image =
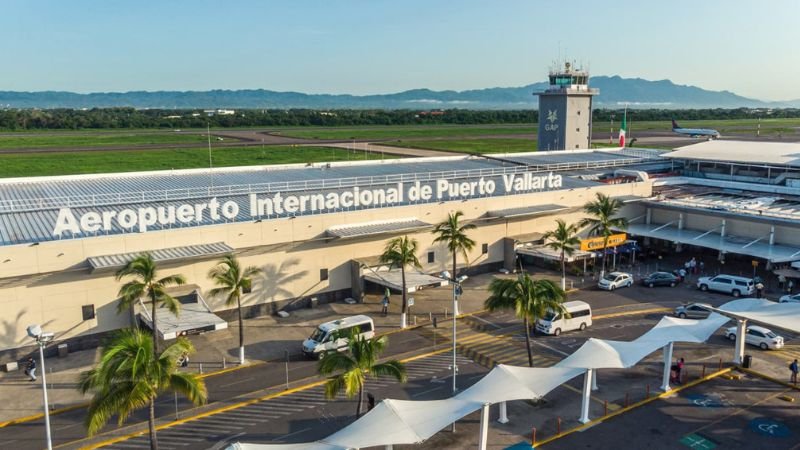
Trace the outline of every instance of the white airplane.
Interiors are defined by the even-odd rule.
[[[692,137],[707,137],[710,139],[716,139],[720,137],[720,133],[716,130],[712,129],[703,129],[683,128],[678,125],[674,119],[672,121],[672,131],[679,134],[686,135]]]

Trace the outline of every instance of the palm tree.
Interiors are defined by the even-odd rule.
[[[598,192],[595,200],[584,205],[584,211],[592,217],[588,217],[581,220],[580,227],[589,227],[590,234],[603,237],[603,249],[602,266],[600,275],[603,276],[605,272],[607,255],[606,250],[608,245],[608,241],[614,229],[623,230],[627,228],[628,222],[626,218],[622,217],[614,217],[624,205],[619,200],[611,198],[603,193]]]
[[[158,279],[157,274],[157,266],[150,253],[143,253],[130,261],[116,273],[117,282],[128,275],[134,279],[125,283],[119,290],[120,301],[117,308],[118,313],[130,308],[138,299],[145,298],[151,305],[151,309],[153,357],[159,354],[158,343],[158,335],[156,311],[158,306],[162,305],[167,307],[173,314],[178,315],[180,310],[180,303],[166,292],[166,287],[173,285],[181,285],[186,283],[185,277],[181,275],[171,275]]]
[[[447,219],[436,225],[432,233],[438,236],[432,241],[435,243],[445,243],[452,255],[453,268],[451,277],[455,280],[457,267],[457,254],[461,253],[468,265],[468,253],[475,245],[475,241],[467,236],[466,231],[477,228],[474,224],[469,224],[461,225],[458,220],[464,213],[458,210],[457,212],[448,214]],[[458,315],[458,305],[457,300],[454,300],[454,315]],[[453,290],[456,287],[454,282]]]
[[[489,286],[490,295],[485,302],[485,307],[492,312],[501,309],[514,309],[517,317],[524,321],[528,357],[530,367],[533,367],[533,362],[530,338],[530,326],[550,311],[562,314],[567,314],[562,304],[565,297],[564,291],[553,282],[545,279],[534,280],[526,273],[521,273],[514,279],[493,279]]]
[[[560,252],[560,259],[562,275],[561,280],[561,289],[566,291],[566,256],[571,256],[574,252],[576,246],[580,244],[580,240],[577,236],[578,227],[574,224],[567,225],[565,221],[561,219],[556,219],[557,229],[546,232],[543,237],[545,241],[550,241],[544,245],[554,250]]]
[[[409,239],[408,236],[404,236],[391,239],[387,244],[382,255],[380,257],[380,262],[395,267],[399,267],[401,271],[402,299],[401,328],[406,328],[407,324],[407,312],[408,308],[407,301],[407,296],[405,268],[408,265],[418,268],[422,267],[416,255],[417,251],[418,243],[415,239]]]
[[[249,266],[244,269],[242,269],[236,257],[232,254],[227,254],[218,264],[209,271],[208,275],[218,287],[211,290],[209,295],[214,296],[222,294],[226,295],[226,305],[231,306],[236,305],[238,310],[239,336],[239,360],[240,364],[245,364],[245,355],[243,329],[243,323],[241,301],[242,294],[250,291],[252,284],[251,277],[261,273],[261,269],[254,266]]]
[[[377,378],[382,375],[392,376],[402,383],[407,381],[406,369],[403,363],[393,360],[378,364],[376,363],[387,344],[387,340],[385,336],[373,339],[367,339],[360,335],[360,331],[356,330],[350,334],[348,345],[349,352],[328,352],[319,362],[318,370],[321,375],[327,376],[337,372],[342,372],[337,375],[330,377],[325,386],[326,398],[333,399],[343,389],[348,399],[358,395],[356,418],[360,417],[362,408],[365,382],[367,377]]]
[[[194,374],[178,372],[178,361],[181,356],[190,354],[195,350],[187,338],[179,338],[159,355],[153,354],[152,336],[138,329],[119,330],[102,352],[100,360],[97,367],[81,374],[78,389],[84,394],[92,390],[94,394],[89,406],[85,424],[90,436],[101,430],[113,415],[117,415],[120,426],[137,409],[149,405],[149,419],[150,447],[154,450],[158,448],[158,444],[155,425],[155,398],[162,392],[180,392],[196,405],[204,404],[208,398],[204,381]]]

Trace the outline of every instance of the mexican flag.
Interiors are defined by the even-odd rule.
[[[625,146],[626,130],[627,126],[626,119],[626,113],[625,113],[619,132],[619,147],[624,148]]]

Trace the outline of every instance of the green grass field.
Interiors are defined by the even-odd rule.
[[[537,124],[503,124],[494,126],[488,125],[441,125],[419,126],[373,126],[340,128],[322,127],[286,128],[279,130],[284,136],[314,139],[390,139],[478,137],[488,135],[502,135],[535,134],[538,128]],[[677,120],[681,126],[689,128],[715,128],[723,134],[755,134],[759,121],[755,119],[737,119],[735,120]],[[789,119],[761,119],[761,134],[796,133],[800,124],[800,117]],[[635,114],[629,113],[628,120],[629,126],[634,133],[638,131],[671,131],[671,124],[670,120],[637,122]],[[595,132],[611,129],[610,121],[597,121],[592,125]],[[619,120],[614,120],[614,130],[618,130],[620,124]]]
[[[420,126],[382,126],[335,128],[303,128],[281,129],[281,134],[285,136],[312,139],[378,139],[411,138],[458,137],[464,137],[488,135],[523,134],[534,134],[537,127],[533,124],[520,124],[518,125],[442,125]]]
[[[0,155],[0,177],[43,176],[159,170],[202,168],[208,168],[208,150],[204,148],[192,148],[188,149],[77,152]],[[263,148],[257,147],[229,147],[212,149],[212,159],[214,167],[303,163],[330,161],[364,160],[366,155],[362,152],[353,153],[347,150],[319,147],[272,146]],[[367,153],[367,159],[380,159],[382,155]]]
[[[509,139],[499,138],[497,139],[479,139],[447,140],[420,140],[396,141],[389,143],[382,143],[382,145],[448,151],[476,154],[528,152],[536,151],[537,143],[534,139]]]
[[[106,133],[71,135],[61,135],[51,136],[43,133],[32,136],[18,136],[0,135],[0,149],[46,148],[63,147],[86,147],[109,146],[146,145],[193,144],[201,145],[208,139],[201,135],[170,133]]]

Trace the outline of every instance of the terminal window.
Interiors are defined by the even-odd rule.
[[[95,318],[95,309],[93,304],[89,304],[91,305],[83,305],[82,308],[82,316],[84,321],[89,320],[91,320]]]
[[[482,254],[488,254],[488,243],[484,243],[483,245],[482,243]]]
[[[329,276],[328,274],[328,270],[327,268],[325,269],[320,269],[320,281],[324,281],[328,280]]]
[[[433,252],[428,252],[427,255],[427,262],[429,263],[433,263],[435,260],[435,253]]]

